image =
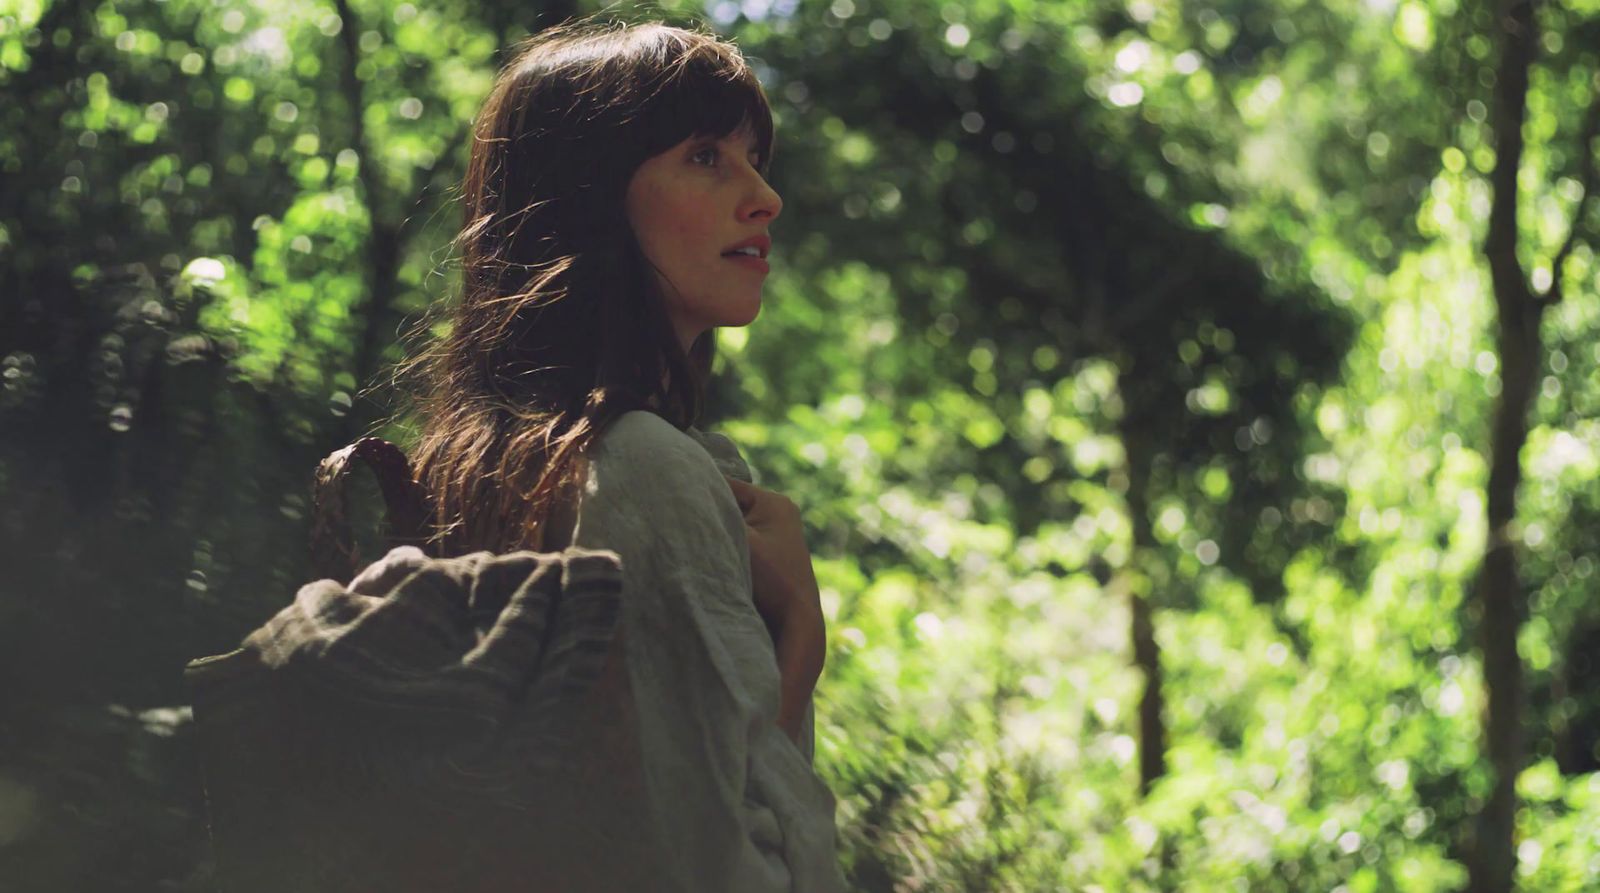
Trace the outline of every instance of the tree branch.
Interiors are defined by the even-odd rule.
[[[1588,108],[1579,140],[1579,168],[1582,193],[1574,210],[1568,237],[1552,262],[1552,284],[1544,293],[1537,296],[1536,301],[1543,306],[1549,306],[1560,302],[1563,296],[1563,264],[1575,246],[1588,204],[1595,191],[1596,170],[1594,141],[1600,133],[1600,91],[1597,91]]]

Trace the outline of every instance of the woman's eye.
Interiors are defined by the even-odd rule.
[[[691,163],[709,166],[716,166],[720,160],[720,152],[717,146],[705,146],[694,151],[690,157]],[[750,164],[765,180],[768,174],[762,167],[759,154],[753,154],[750,158]]]

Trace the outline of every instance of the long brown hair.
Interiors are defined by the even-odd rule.
[[[625,213],[626,188],[641,162],[693,136],[725,137],[746,123],[755,130],[762,169],[770,162],[774,126],[765,93],[739,50],[709,32],[659,23],[602,23],[589,19],[551,27],[521,42],[499,75],[475,122],[470,159],[462,187],[464,226],[455,244],[462,261],[460,300],[435,306],[413,331],[426,346],[400,369],[410,381],[417,439],[411,450],[417,477],[431,502],[431,546],[440,555],[539,547],[553,511],[574,501],[587,449],[612,420],[631,409],[654,410],[681,430],[699,419],[714,350],[714,328],[683,351]]]

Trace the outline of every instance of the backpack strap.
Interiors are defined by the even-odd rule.
[[[310,541],[312,571],[318,577],[349,581],[364,564],[351,529],[344,487],[356,460],[363,461],[376,476],[385,505],[385,533],[390,548],[411,544],[431,554],[427,541],[427,525],[431,512],[425,490],[414,477],[407,457],[399,447],[378,437],[364,437],[332,453],[320,463],[315,474],[313,488],[313,519]]]

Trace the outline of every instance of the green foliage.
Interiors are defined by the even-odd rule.
[[[839,796],[841,855],[858,890],[1460,890],[1489,779],[1478,737],[1484,685],[1471,592],[1484,549],[1489,427],[1501,383],[1484,241],[1495,152],[1488,114],[1496,60],[1491,8],[1445,0],[1377,4],[796,0],[703,7],[758,62],[780,124],[773,182],[786,199],[761,316],[748,330],[721,330],[713,425],[741,444],[759,479],[804,508],[828,625],[830,654],[818,689],[817,768]],[[558,4],[358,2],[349,21],[326,3],[0,3],[0,383],[0,561],[21,571],[0,590],[0,667],[41,682],[0,713],[17,734],[0,775],[0,873],[50,889],[209,889],[203,807],[178,683],[183,659],[227,649],[303,583],[308,482],[315,462],[382,414],[362,396],[400,323],[449,292],[447,250],[471,118],[512,40],[573,8]],[[1600,871],[1600,490],[1600,282],[1593,249],[1600,211],[1594,203],[1565,265],[1566,299],[1547,314],[1514,541],[1530,601],[1518,645],[1527,672],[1529,765],[1518,780],[1518,874],[1525,890],[1583,891]],[[1518,230],[1533,279],[1548,282],[1580,197],[1578,116],[1600,90],[1600,6],[1541,4],[1542,51],[1530,87]],[[1129,639],[1136,599],[1152,607],[1164,699],[1165,773],[1140,795],[1142,669]]]

